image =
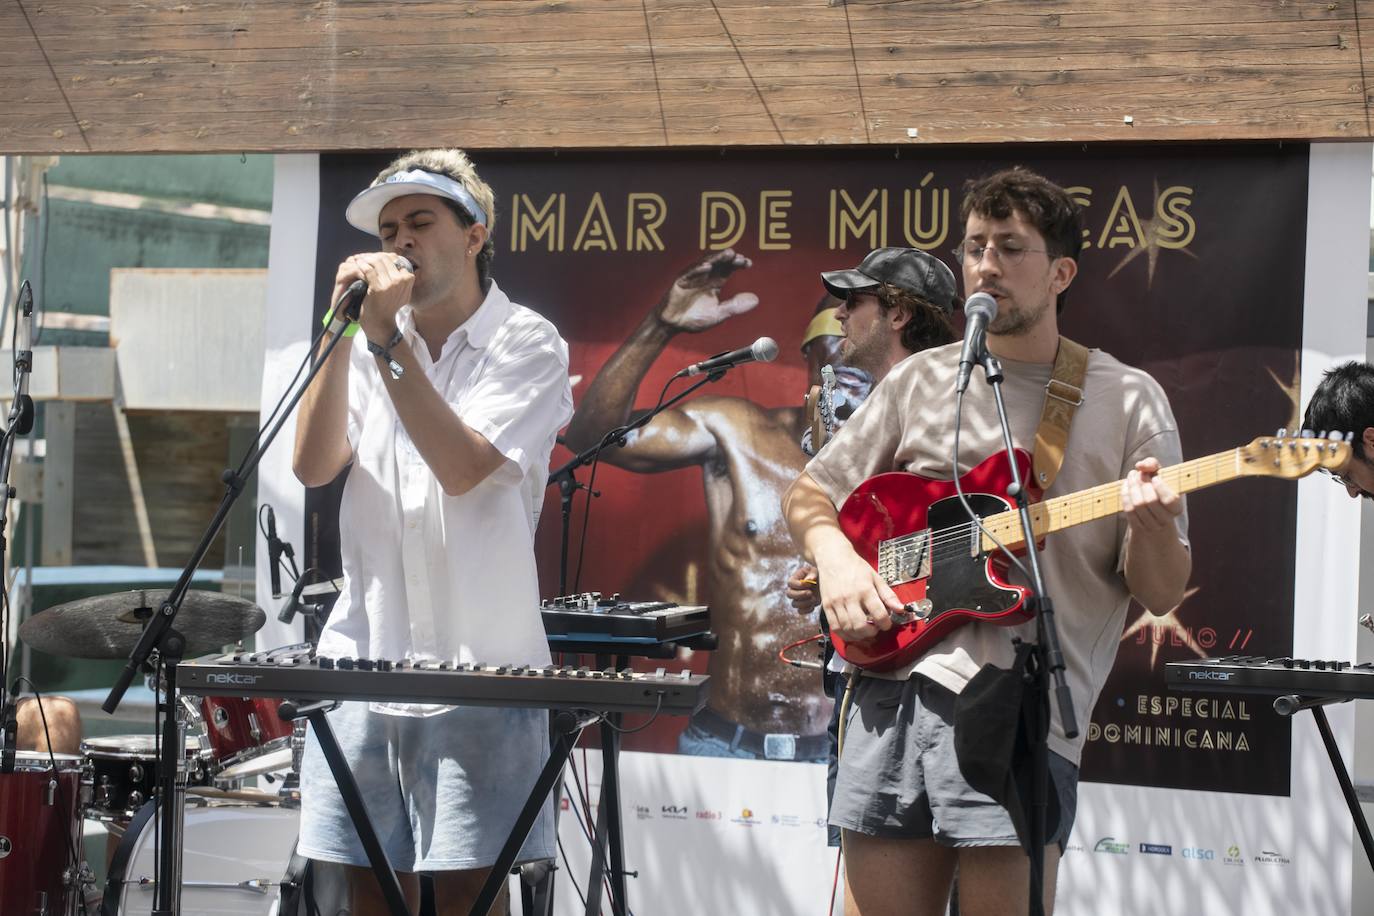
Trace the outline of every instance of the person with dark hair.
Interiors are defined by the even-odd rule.
[[[1181,459],[1181,447],[1168,399],[1150,375],[1060,338],[1056,306],[1077,273],[1078,220],[1073,202],[1060,187],[1020,168],[971,182],[963,205],[965,238],[956,249],[967,295],[984,292],[996,299],[999,310],[987,329],[987,345],[1004,369],[1003,389],[1013,441],[1032,452],[1048,397],[1076,404],[1061,465],[1043,495],[1055,496],[1119,480],[1123,514],[1060,530],[1047,538],[1041,563],[1056,613],[1079,729],[1070,740],[1054,709],[1049,735],[1051,791],[1060,816],[1046,835],[1044,905],[1052,911],[1057,861],[1071,829],[1086,720],[1115,659],[1117,640],[1131,598],[1162,615],[1180,603],[1191,568],[1184,502],[1158,475],[1161,465]],[[1027,911],[1028,864],[1011,810],[970,784],[955,753],[955,701],[982,666],[1011,669],[1017,654],[1012,640],[1036,641],[1035,621],[1007,627],[975,620],[952,630],[905,664],[879,671],[848,667],[850,686],[842,713],[839,770],[830,821],[844,831],[847,914],[944,914],[957,866],[960,912],[966,916]],[[910,613],[884,576],[858,554],[839,526],[838,508],[867,478],[893,470],[913,472],[939,487],[981,465],[1006,467],[993,392],[978,372],[962,401],[962,424],[955,457],[955,385],[961,348],[955,344],[919,353],[897,364],[790,488],[783,507],[795,539],[818,572],[821,605],[835,636],[860,648]],[[1060,355],[1077,354],[1081,375],[1054,371]],[[910,570],[918,579],[949,568],[937,548],[931,567]],[[935,591],[926,594],[956,608],[961,598]]]
[[[1308,403],[1304,416],[1303,428],[1317,433],[1334,431],[1351,434],[1352,458],[1341,474],[1326,472],[1345,488],[1351,497],[1374,499],[1374,463],[1369,456],[1374,455],[1374,367],[1365,362],[1351,361],[1326,371]]]
[[[1052,259],[1067,258],[1076,264],[1082,243],[1082,222],[1080,209],[1065,191],[1041,175],[1017,166],[983,179],[968,182],[960,211],[960,220],[966,225],[971,215],[978,214],[987,219],[1007,221],[1018,211],[1037,230],[1043,241],[1045,251]],[[1061,315],[1067,299],[1068,289],[1067,285],[1059,291],[1056,303],[1056,313]],[[1015,258],[1015,249],[1008,249],[1008,254]]]
[[[706,594],[710,596],[713,628],[720,640],[707,665],[712,680],[708,705],[691,718],[677,745],[680,753],[753,759],[824,761],[829,751],[826,730],[832,707],[812,673],[783,665],[778,659],[779,649],[816,632],[814,624],[788,610],[784,587],[797,559],[778,506],[782,492],[801,469],[807,456],[798,447],[808,422],[801,407],[765,407],[745,398],[701,394],[659,415],[645,427],[628,434],[625,446],[603,450],[600,460],[640,473],[656,473],[701,466],[709,529]],[[757,306],[754,293],[721,294],[732,275],[753,265],[747,257],[728,249],[707,256],[678,275],[638,327],[595,374],[564,436],[570,448],[580,451],[597,443],[608,431],[635,418],[634,399],[646,374],[676,334],[702,332]],[[839,352],[845,340],[833,300],[826,296],[812,314],[802,344],[812,385],[819,384],[822,365],[834,364],[843,404],[836,409],[843,416],[868,393],[868,375],[844,365]],[[946,312],[942,330],[934,317],[920,325],[941,342],[953,338]]]
[[[321,657],[546,666],[551,660],[540,616],[534,538],[555,435],[572,413],[567,346],[549,321],[510,300],[489,275],[495,197],[460,150],[426,150],[401,156],[349,204],[345,216],[354,227],[380,238],[381,250],[354,254],[339,265],[331,301],[336,303],[357,279],[368,284],[352,346],[339,345],[302,401],[292,466],[305,486],[323,486],[348,469],[339,512],[344,585],[318,643]],[[413,913],[419,905],[418,872],[433,875],[438,913],[468,913],[548,755],[548,718],[544,710],[350,702],[328,717]],[[347,865],[354,912],[384,912],[385,902],[329,768],[312,734],[302,765],[301,855]],[[523,861],[552,858],[555,841],[551,802],[546,803],[519,855]]]

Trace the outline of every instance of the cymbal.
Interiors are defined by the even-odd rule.
[[[34,649],[62,656],[93,659],[126,659],[138,643],[145,625],[170,594],[168,589],[127,591],[84,598],[51,607],[32,616],[19,627],[19,637]],[[265,622],[266,614],[250,601],[222,593],[202,590],[188,590],[173,625],[186,639],[185,657],[189,658],[212,653],[257,631]]]

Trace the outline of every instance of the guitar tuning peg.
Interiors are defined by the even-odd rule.
[[[1314,431],[1307,429],[1303,429],[1300,434],[1302,438],[1313,438],[1315,435]]]
[[[1279,439],[1283,439],[1287,436],[1288,432],[1286,428],[1281,427],[1277,430],[1275,434],[1275,438]]]
[[[1347,436],[1342,432],[1333,430],[1329,434],[1325,434],[1327,438],[1335,442],[1344,442]]]

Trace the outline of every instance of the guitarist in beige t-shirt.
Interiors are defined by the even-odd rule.
[[[959,873],[961,913],[970,916],[1026,911],[1028,862],[1006,809],[965,783],[953,753],[953,700],[984,663],[1010,667],[1013,636],[1035,639],[1034,621],[1019,625],[964,624],[906,664],[856,680],[844,721],[844,739],[831,822],[845,830],[847,913],[943,914],[956,865]],[[1056,607],[1069,684],[1080,719],[1086,717],[1114,661],[1118,635],[1131,597],[1160,614],[1179,604],[1191,569],[1183,500],[1157,476],[1161,466],[1182,458],[1176,427],[1167,399],[1152,377],[1092,350],[1062,469],[1046,495],[1068,493],[1119,480],[1122,513],[1054,534],[1047,541],[1041,564]],[[783,507],[794,537],[818,570],[822,607],[836,636],[859,644],[894,626],[894,616],[908,612],[881,575],[855,551],[839,526],[837,508],[865,479],[899,469],[939,482],[989,466],[1003,447],[991,392],[978,372],[964,400],[957,473],[952,466],[954,390],[960,347],[952,345],[922,352],[898,364],[787,492]],[[1024,169],[1011,169],[971,183],[962,208],[966,236],[957,249],[967,294],[987,292],[998,300],[998,314],[987,330],[988,349],[1003,363],[1005,396],[1014,443],[1030,452],[1059,344],[1058,310],[1075,275],[1081,234],[1078,209],[1062,188]],[[1083,727],[1072,741],[1056,717],[1050,730],[1050,773],[1061,819],[1046,841],[1045,910],[1052,911],[1055,867],[1072,822]]]

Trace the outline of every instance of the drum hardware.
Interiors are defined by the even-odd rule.
[[[262,894],[267,894],[270,888],[283,886],[283,882],[260,878],[233,882],[201,881],[185,880],[181,882],[181,888],[217,888],[247,890]],[[135,881],[124,883],[142,888],[154,888],[157,884],[152,878],[141,877]]]

